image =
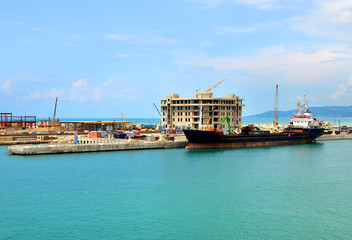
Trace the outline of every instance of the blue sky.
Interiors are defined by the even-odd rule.
[[[181,97],[193,97],[196,89],[206,90],[209,85],[213,85],[225,78],[224,82],[212,91],[216,97],[222,97],[226,94],[236,94],[245,100],[244,116],[274,109],[275,84],[279,84],[279,110],[293,110],[306,89],[311,106],[352,105],[352,0],[230,0],[116,1],[2,1],[0,8],[0,25],[2,34],[0,40],[0,112],[11,112],[17,115],[36,115],[40,117],[52,117],[56,95],[59,96],[58,117],[67,118],[71,117],[120,118],[122,113],[128,118],[157,116],[152,104],[172,93],[179,93]]]

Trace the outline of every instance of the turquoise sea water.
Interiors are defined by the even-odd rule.
[[[350,150],[352,140],[320,142],[313,144],[242,149],[210,150],[188,150],[182,149],[130,151],[32,156],[7,155],[7,146],[0,146],[0,239],[174,239],[352,239],[352,161]]]

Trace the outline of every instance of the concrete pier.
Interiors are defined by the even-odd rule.
[[[16,145],[8,147],[8,152],[13,154],[24,155],[50,154],[67,153],[95,152],[108,151],[134,150],[149,149],[155,149],[178,148],[185,148],[188,143],[187,141],[146,141],[126,142],[128,141],[121,143],[108,143],[86,144],[52,144],[30,145]]]
[[[344,135],[345,134],[341,134],[337,135],[323,135],[315,140],[317,141],[321,141],[338,140],[352,140],[352,134],[348,134]]]
[[[50,144],[30,145],[16,145],[8,147],[8,152],[12,154],[25,155],[51,154],[66,153],[98,152],[105,151],[111,151],[134,150],[151,149],[184,148],[188,145],[188,141],[135,141],[131,142],[127,140],[116,140],[110,141],[103,139],[94,139],[84,144],[65,144],[54,143]],[[318,141],[341,140],[352,140],[352,135],[323,135],[316,140]]]

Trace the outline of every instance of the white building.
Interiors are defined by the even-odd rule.
[[[166,98],[160,99],[161,103],[159,106],[161,106],[161,125],[165,126],[168,128],[175,128],[177,124],[187,125],[194,129],[204,129],[208,127],[209,129],[216,128],[227,128],[227,123],[220,124],[223,119],[227,116],[229,116],[231,128],[239,128],[242,124],[242,107],[246,106],[241,102],[244,101],[234,94],[226,94],[225,98],[214,98],[212,92],[208,92],[206,93],[195,93],[196,97],[194,98],[180,98],[178,94],[171,94]]]

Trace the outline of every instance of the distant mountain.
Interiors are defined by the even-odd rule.
[[[352,106],[327,106],[323,107],[311,107],[310,109],[314,117],[321,118],[343,118],[352,117]],[[274,117],[274,111],[272,110],[260,114],[252,115],[244,117],[245,118],[269,118]],[[292,114],[297,112],[297,109],[293,110],[285,111],[278,111],[278,117],[281,118],[289,118],[293,115]]]

